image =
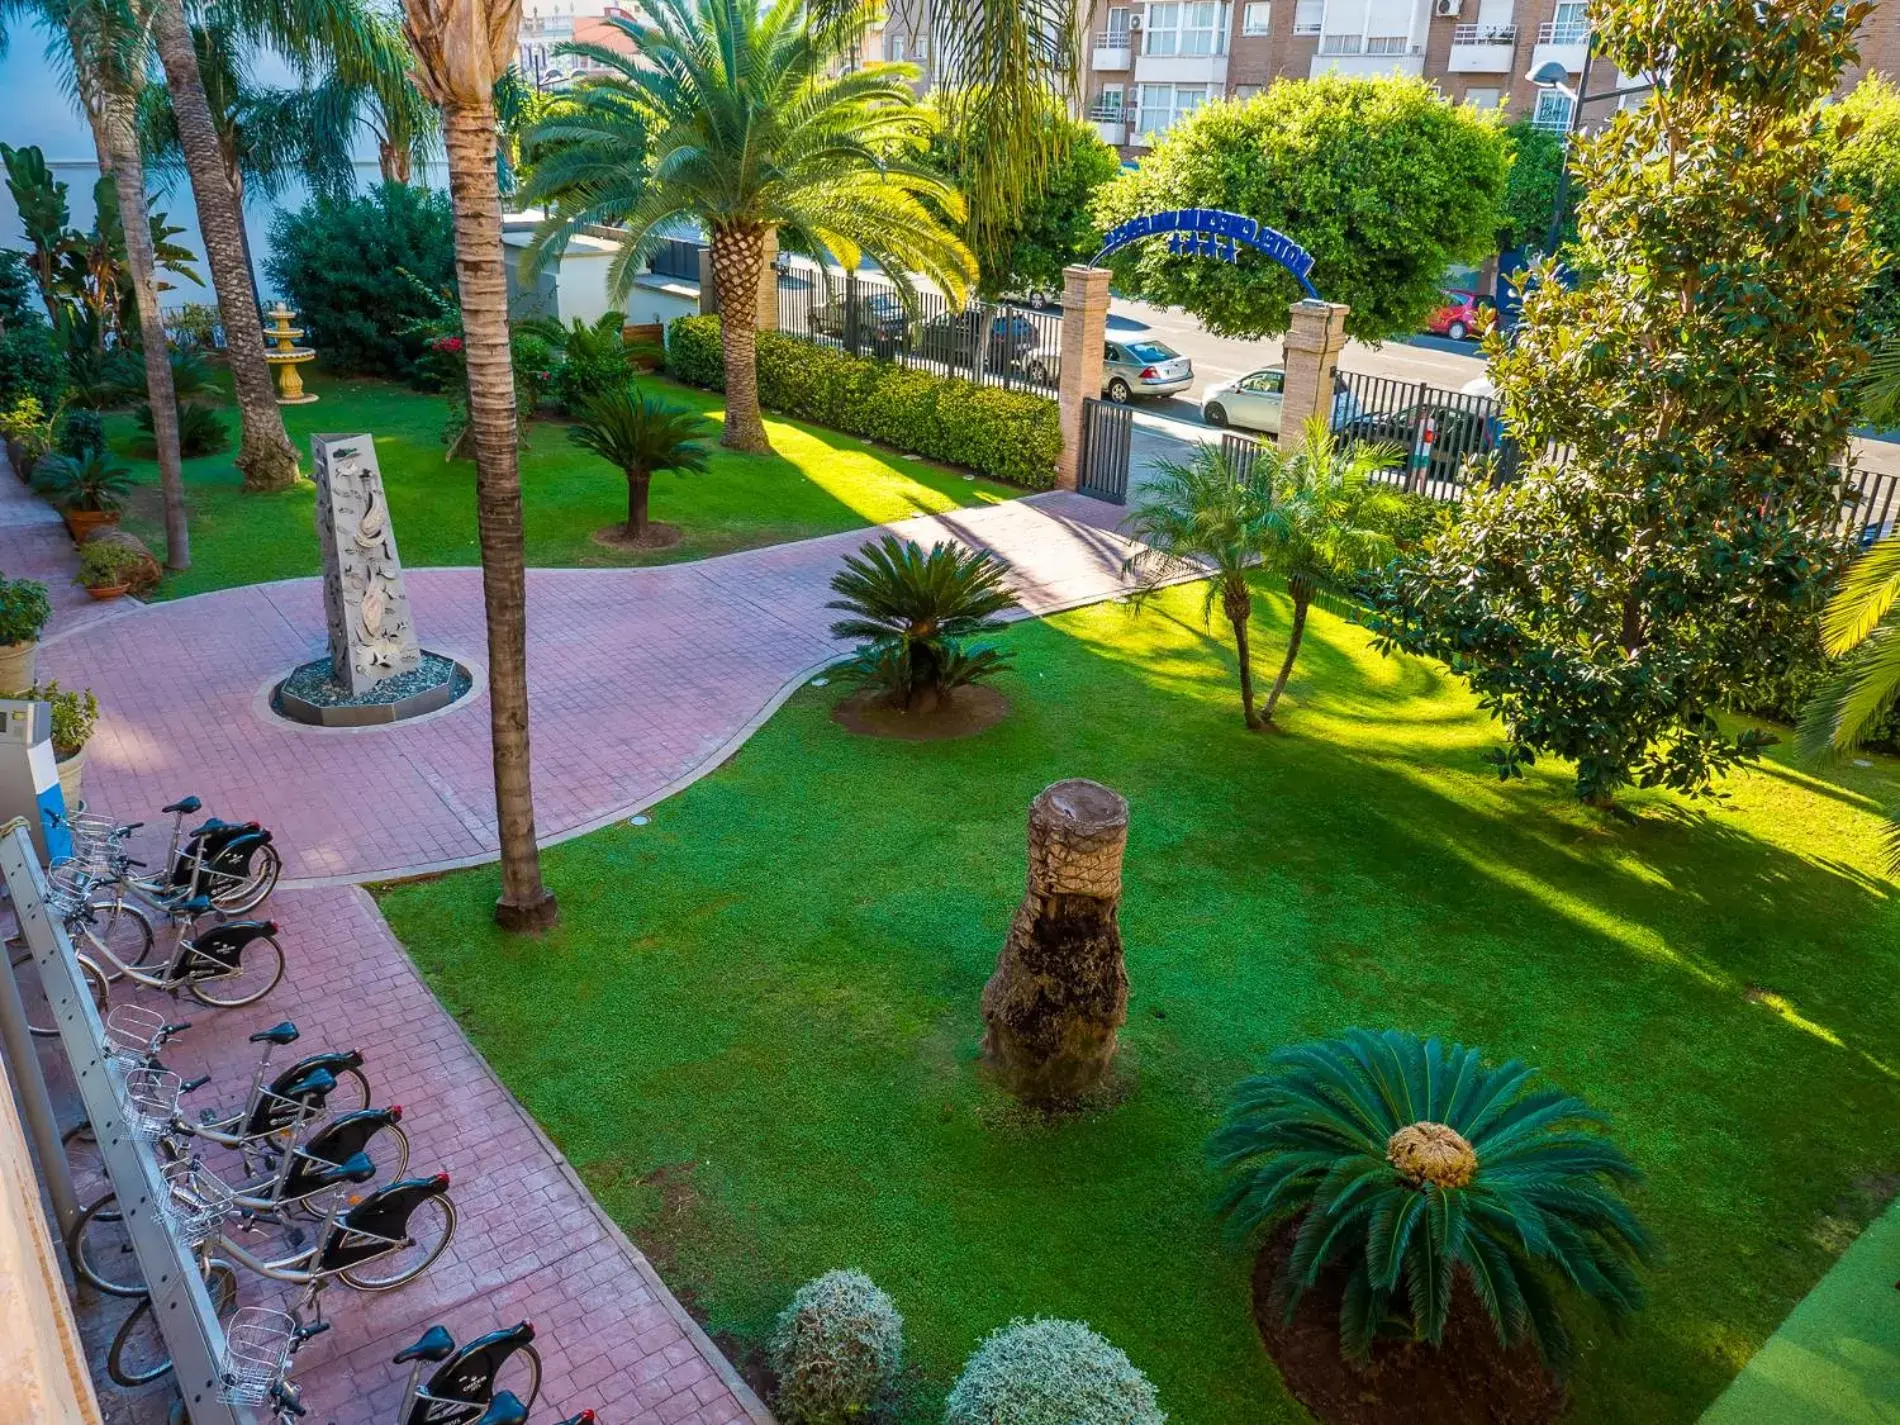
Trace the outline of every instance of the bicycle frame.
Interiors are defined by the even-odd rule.
[[[91,928],[94,910],[106,908],[88,903],[67,920],[68,933],[79,936],[109,964],[113,972],[109,976],[97,960],[83,952],[75,952],[108,979],[126,978],[139,985],[173,995],[189,984],[230,978],[241,971],[241,960],[223,961],[216,952],[229,948],[235,957],[253,938],[276,935],[277,925],[268,921],[229,921],[195,937],[181,938],[160,972],[126,964]]]

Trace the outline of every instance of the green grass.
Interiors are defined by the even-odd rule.
[[[1248,1317],[1249,1253],[1226,1241],[1206,1208],[1215,1187],[1202,1148],[1232,1085],[1279,1045],[1361,1024],[1442,1035],[1530,1061],[1604,1111],[1647,1178],[1636,1203],[1666,1249],[1648,1310],[1620,1337],[1581,1310],[1576,1420],[1692,1421],[1878,1209],[1900,1160],[1900,914],[1878,869],[1879,805],[1900,806],[1900,768],[1889,759],[1816,778],[1775,753],[1715,807],[1635,792],[1614,819],[1578,809],[1562,767],[1501,785],[1479,759],[1495,734],[1459,684],[1413,661],[1381,661],[1358,629],[1317,614],[1278,735],[1241,729],[1229,653],[1202,628],[1196,590],[1173,590],[1138,618],[1108,604],[1013,629],[1012,717],[971,741],[918,745],[859,740],[828,719],[838,689],[803,690],[726,766],[653,812],[650,826],[609,828],[546,855],[563,923],[543,940],[507,941],[487,923],[496,888],[491,867],[381,891],[383,907],[435,990],[597,1193],[713,1328],[755,1345],[799,1282],[830,1267],[861,1266],[897,1298],[924,1384],[915,1420],[925,1422],[982,1334],[1020,1313],[1084,1318],[1130,1353],[1179,1425],[1297,1420]],[[1121,1058],[1128,1096],[1114,1108],[1051,1127],[1023,1120],[985,1083],[977,1002],[1022,889],[1025,810],[1038,788],[1076,774],[1120,788],[1133,806],[1123,921],[1133,993]],[[1287,611],[1279,595],[1261,599],[1257,647],[1276,657]]]
[[[625,519],[625,480],[615,468],[570,444],[562,421],[532,422],[521,460],[527,561],[530,567],[677,562],[1009,498],[1022,492],[797,422],[767,420],[777,454],[767,458],[717,450],[705,475],[657,474],[652,486],[652,518],[682,527],[683,539],[674,548],[638,556],[596,544],[593,533]],[[311,433],[373,433],[402,558],[409,567],[478,564],[473,463],[445,461],[441,437],[448,401],[376,380],[341,380],[318,375],[306,384],[322,398],[315,404],[285,408],[286,426],[307,468]],[[313,523],[314,489],[307,480],[281,494],[245,494],[235,464],[236,411],[223,410],[233,433],[232,451],[185,462],[194,567],[164,580],[160,598],[317,573],[320,559]],[[107,422],[115,452],[131,465],[141,488],[124,524],[164,556],[155,460],[137,456],[139,433],[129,413]],[[647,378],[647,389],[716,417],[722,409],[718,398],[659,378]]]

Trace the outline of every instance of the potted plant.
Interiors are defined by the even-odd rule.
[[[99,713],[99,705],[92,690],[66,691],[54,680],[42,685],[34,685],[18,696],[26,699],[49,702],[51,708],[52,740],[58,777],[67,808],[79,806],[85,761],[84,748],[95,731]]]
[[[106,452],[95,451],[79,457],[59,453],[43,457],[35,467],[33,486],[60,509],[75,540],[82,543],[91,531],[103,525],[115,525],[133,486],[128,468],[114,463]]]
[[[114,599],[127,593],[137,577],[143,559],[137,550],[122,544],[93,540],[81,545],[79,570],[75,580],[96,600]]]
[[[36,465],[53,446],[53,419],[46,414],[39,400],[31,395],[21,395],[10,409],[0,413],[0,440],[4,440],[7,456],[16,474],[23,480],[29,480]]]
[[[39,638],[51,612],[46,586],[30,579],[7,580],[0,576],[0,690],[25,687],[33,683],[35,656]]]

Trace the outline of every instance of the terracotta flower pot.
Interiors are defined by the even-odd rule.
[[[115,526],[119,523],[120,516],[117,512],[69,510],[64,515],[65,522],[76,543],[83,544],[94,531],[102,527]]]
[[[0,645],[0,692],[22,691],[35,683],[35,661],[38,644],[36,640]]]
[[[70,755],[56,760],[56,771],[65,803],[68,809],[76,808],[80,802],[82,781],[86,758],[85,749],[81,748]]]
[[[102,601],[119,598],[129,592],[129,583],[109,586],[86,586],[86,591],[92,599]]]

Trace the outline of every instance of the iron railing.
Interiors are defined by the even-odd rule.
[[[1333,404],[1332,428],[1348,441],[1395,444],[1403,454],[1402,464],[1379,475],[1378,479],[1443,500],[1456,500],[1477,472],[1473,465],[1498,450],[1503,434],[1500,406],[1493,398],[1432,387],[1428,384],[1341,371],[1341,389]]]
[[[1547,21],[1538,27],[1537,44],[1568,45],[1582,44],[1587,41],[1590,31],[1588,20]]]
[[[1055,394],[1059,373],[1061,315],[1006,303],[971,302],[958,307],[936,292],[918,291],[908,300],[890,281],[860,272],[841,273],[801,263],[778,275],[778,330],[850,352],[985,385]]]
[[[699,257],[703,245],[695,241],[679,239],[666,239],[658,244],[649,259],[648,268],[653,274],[698,282],[700,274]]]
[[[1453,42],[1454,46],[1509,46],[1515,44],[1517,33],[1516,25],[1486,26],[1479,24],[1462,24],[1454,27]]]

